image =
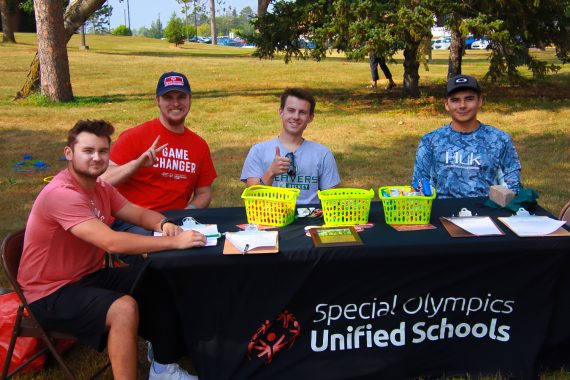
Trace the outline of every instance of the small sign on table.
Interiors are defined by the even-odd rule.
[[[313,228],[309,230],[311,235],[312,240],[315,247],[349,246],[354,245],[362,245],[363,243],[360,237],[353,226],[344,226],[342,227],[327,227]]]

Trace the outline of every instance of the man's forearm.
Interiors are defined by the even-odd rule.
[[[100,178],[105,181],[116,187],[127,181],[129,179],[138,171],[140,167],[140,163],[138,159],[136,159],[122,165],[110,164],[106,172],[101,175]]]
[[[189,204],[187,208],[207,208],[209,205],[211,201],[211,196],[204,194],[200,195],[200,194],[194,196],[192,200]]]

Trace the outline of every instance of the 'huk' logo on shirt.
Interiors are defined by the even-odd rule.
[[[445,152],[445,165],[451,165],[465,167],[478,167],[482,165],[480,161],[481,157],[477,156],[473,153],[469,153],[465,158],[462,153],[458,152],[453,153]]]

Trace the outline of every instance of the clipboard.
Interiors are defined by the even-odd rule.
[[[504,231],[489,217],[491,221],[500,232],[499,234],[476,235],[469,232],[453,223],[449,218],[445,217],[439,217],[440,221],[451,237],[457,238],[468,237],[480,237],[497,236],[501,236],[505,235]]]
[[[548,234],[525,235],[519,235],[516,230],[512,229],[504,220],[510,217],[499,217],[498,219],[506,226],[516,235],[519,237],[525,238],[534,237],[557,237],[570,236],[570,231],[564,228],[564,225],[560,227],[552,233]]]
[[[224,255],[241,255],[258,254],[262,254],[279,253],[279,240],[277,237],[275,246],[259,247],[249,250],[245,253],[237,248],[226,238],[224,243],[223,252]]]

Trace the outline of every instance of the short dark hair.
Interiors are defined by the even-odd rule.
[[[111,135],[114,133],[115,129],[112,124],[104,120],[79,120],[74,126],[68,133],[67,146],[73,149],[77,141],[77,137],[80,133],[85,132],[91,133],[99,137],[107,137],[110,145],[111,143]]]
[[[286,101],[289,96],[291,96],[310,102],[310,114],[314,114],[315,107],[316,105],[316,101],[313,95],[307,90],[299,88],[287,88],[281,96],[280,102],[280,108],[283,109],[285,108]]]

